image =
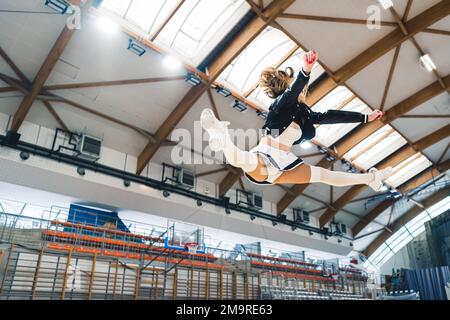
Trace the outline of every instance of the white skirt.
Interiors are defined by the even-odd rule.
[[[292,170],[305,162],[290,151],[286,152],[260,142],[256,147],[249,151],[261,156],[265,163],[268,171],[268,176],[266,180],[262,182],[258,182],[246,173],[244,174],[250,182],[260,185],[264,185],[273,184],[283,173],[283,172]]]

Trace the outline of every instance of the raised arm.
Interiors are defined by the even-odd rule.
[[[323,113],[310,111],[310,113],[312,122],[315,124],[325,124],[348,123],[365,123],[374,121],[382,117],[384,113],[378,110],[376,110],[369,114],[363,114],[358,112],[335,110],[329,110]]]
[[[272,107],[277,111],[281,110],[285,106],[297,101],[299,96],[309,81],[311,71],[314,65],[318,59],[318,55],[315,51],[311,51],[304,54],[304,65],[302,69],[298,73],[294,80],[286,91],[273,103]]]

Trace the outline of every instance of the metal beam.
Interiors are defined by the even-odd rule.
[[[431,207],[437,203],[448,197],[450,189],[447,187],[435,193],[424,200],[422,202],[425,208],[424,209],[416,206],[407,212],[401,217],[396,221],[389,226],[392,232],[384,231],[373,241],[370,243],[363,253],[366,257],[370,257],[378,248],[384,242],[397,231],[405,224],[413,219],[425,210]]]
[[[425,170],[418,175],[414,177],[399,187],[399,191],[403,193],[407,193],[426,183],[438,180],[442,176],[441,172],[447,171],[450,167],[450,161],[446,161],[445,163],[439,166],[439,170],[434,168],[430,168]],[[392,199],[388,199],[382,202],[364,217],[366,221],[361,221],[356,224],[352,229],[353,236],[357,236],[364,228],[372,222],[374,222],[376,218],[388,208],[396,202]]]
[[[245,48],[251,42],[282,12],[293,3],[293,0],[275,0],[263,11],[267,18],[265,21],[257,15],[239,35],[227,46],[209,67],[209,77],[208,81],[190,89],[189,91],[168,117],[162,124],[155,134],[156,142],[149,142],[139,156],[137,166],[137,173],[140,174],[157,151],[162,143],[168,136],[179,122],[195,103],[206,91],[209,87],[217,78],[221,73]]]

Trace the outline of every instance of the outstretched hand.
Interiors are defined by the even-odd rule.
[[[303,69],[306,73],[310,73],[314,65],[317,62],[318,58],[318,53],[317,55],[316,51],[309,51],[304,54],[304,64]]]
[[[374,110],[373,112],[368,115],[368,122],[372,122],[377,120],[381,118],[385,115],[385,113],[379,110]]]

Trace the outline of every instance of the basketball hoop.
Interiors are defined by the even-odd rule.
[[[185,250],[186,248],[189,254],[196,254],[198,250],[199,245],[197,244],[199,243],[193,242],[189,242],[185,244]]]

